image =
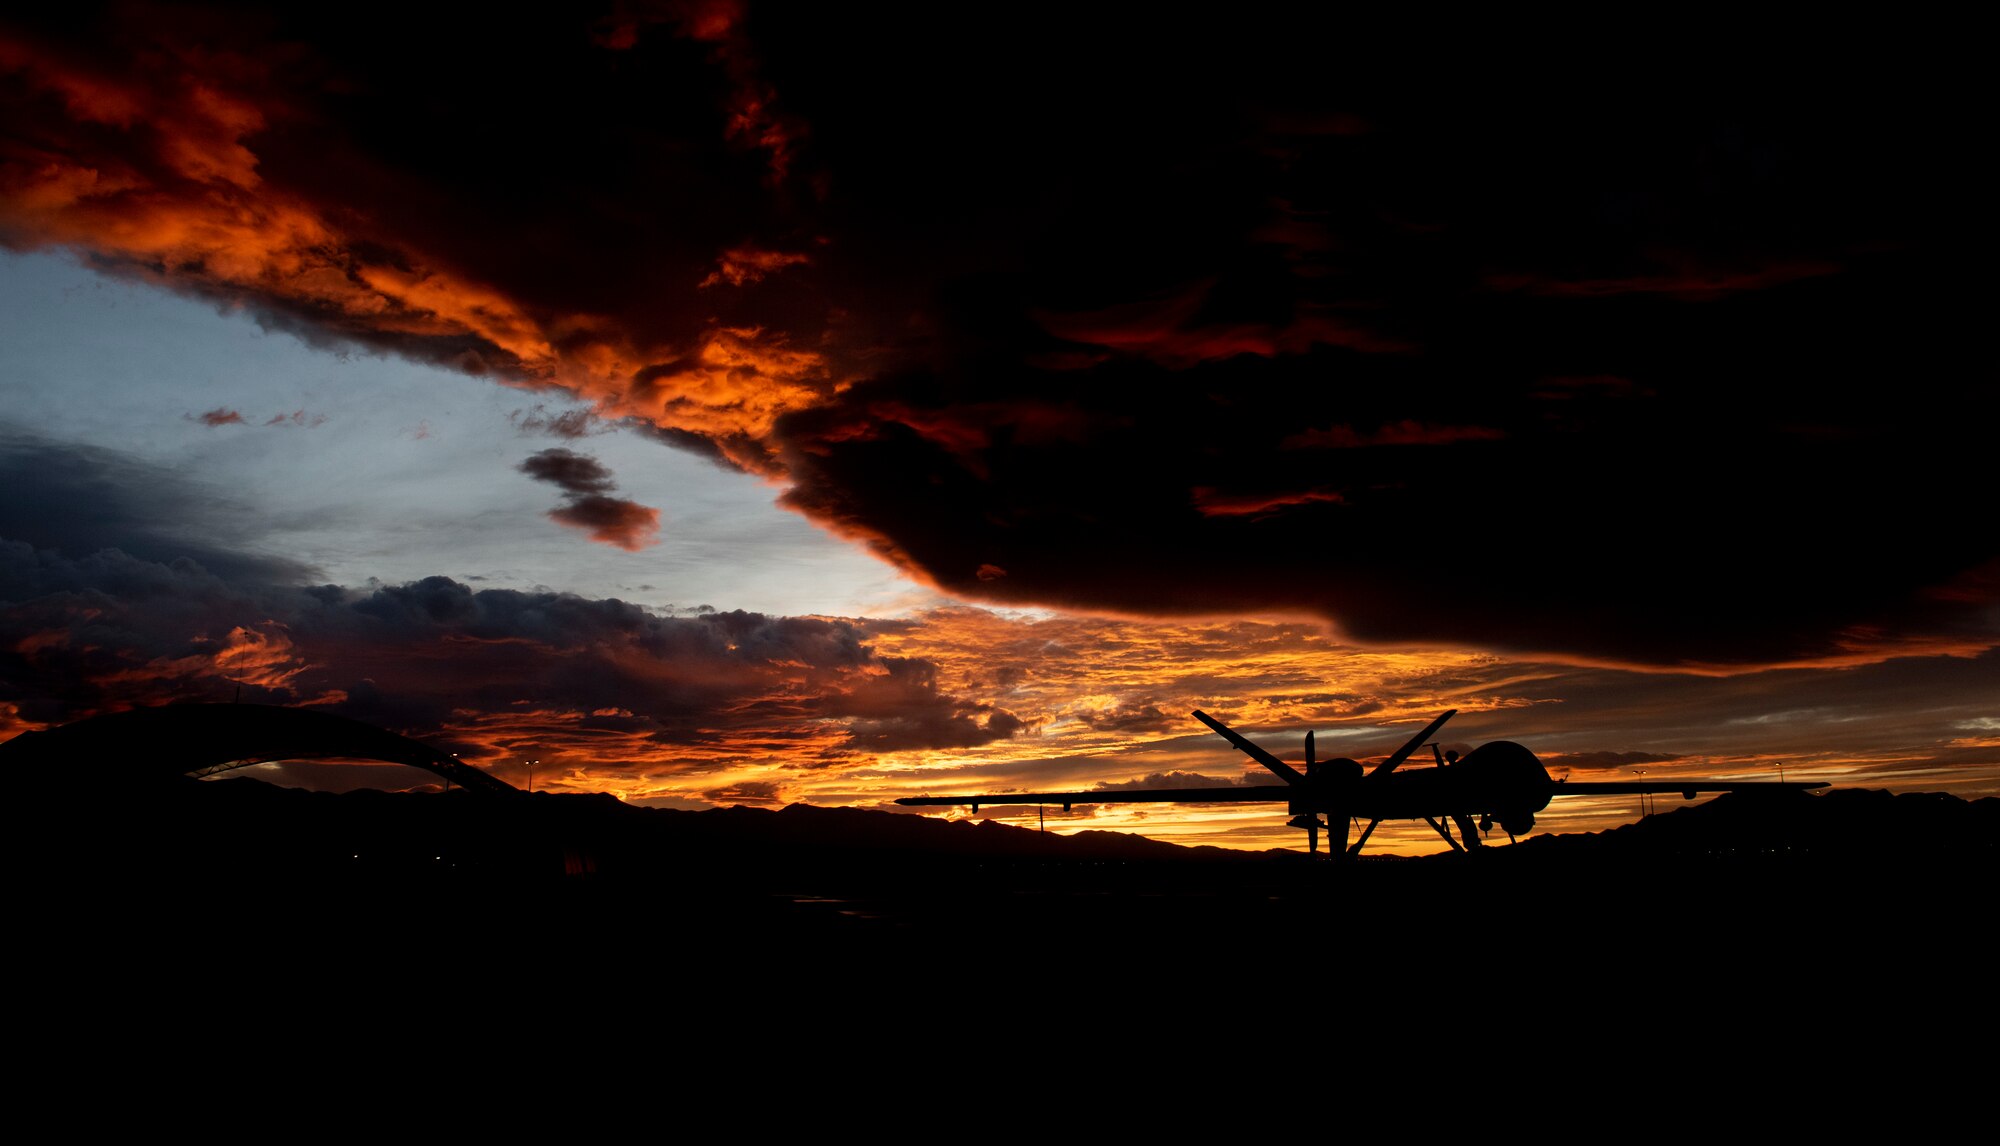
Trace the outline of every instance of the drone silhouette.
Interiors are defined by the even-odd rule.
[[[1390,819],[1423,819],[1455,852],[1477,848],[1496,823],[1512,841],[1532,830],[1536,815],[1556,796],[1678,793],[1690,800],[1701,794],[1753,789],[1814,789],[1828,786],[1824,782],[1714,781],[1693,778],[1674,781],[1580,782],[1554,779],[1531,750],[1511,741],[1487,742],[1461,758],[1431,744],[1435,767],[1401,768],[1458,710],[1446,710],[1371,770],[1351,758],[1316,759],[1313,732],[1306,732],[1303,771],[1279,759],[1199,709],[1191,714],[1284,782],[1269,785],[901,798],[899,805],[927,806],[1026,804],[1061,805],[1124,802],[1244,803],[1283,802],[1292,818],[1287,824],[1308,832],[1308,854],[1317,855],[1319,831],[1329,830],[1328,857],[1356,857],[1381,822]],[[1367,824],[1350,844],[1353,825],[1365,820]],[[1338,824],[1341,841],[1337,850],[1331,835]]]

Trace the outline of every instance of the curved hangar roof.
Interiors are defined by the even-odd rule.
[[[0,769],[10,772],[59,768],[79,759],[89,759],[95,767],[117,769],[137,780],[180,775],[203,775],[272,760],[343,758],[387,761],[423,769],[472,791],[515,792],[514,786],[416,741],[355,720],[313,710],[249,704],[175,704],[96,716],[44,731],[24,733],[0,745]]]

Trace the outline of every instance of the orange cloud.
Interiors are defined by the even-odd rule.
[[[637,551],[658,543],[659,510],[627,500],[598,494],[590,494],[573,499],[567,504],[549,511],[547,516],[560,524],[588,532],[592,540],[610,544],[629,551]]]
[[[264,621],[260,627],[235,626],[219,641],[201,635],[189,642],[202,651],[175,658],[155,658],[145,663],[106,673],[102,678],[103,683],[126,684],[137,682],[186,680],[208,676],[267,689],[280,689],[288,686],[294,679],[313,666],[304,661],[282,625],[274,621]]]
[[[1101,346],[1144,357],[1177,370],[1242,355],[1270,358],[1300,355],[1319,345],[1340,346],[1371,353],[1389,353],[1409,349],[1404,343],[1378,334],[1323,308],[1304,308],[1287,323],[1264,323],[1207,319],[1201,314],[1215,283],[1201,283],[1173,295],[1089,311],[1065,313],[1038,310],[1034,318],[1050,333],[1070,341]]]
[[[710,330],[692,356],[638,371],[621,393],[600,398],[600,411],[608,416],[637,416],[663,427],[717,440],[731,459],[755,471],[770,473],[777,467],[773,452],[761,441],[781,414],[819,404],[835,389],[823,354],[791,346],[785,338],[758,327],[718,327]]]
[[[1199,512],[1208,517],[1264,516],[1289,506],[1317,503],[1340,504],[1345,499],[1337,492],[1320,489],[1280,493],[1256,494],[1225,494],[1211,487],[1196,487],[1190,491],[1193,504]]]
[[[554,380],[558,368],[550,342],[532,318],[496,292],[448,272],[410,250],[370,254],[315,204],[265,185],[251,141],[270,124],[253,91],[226,92],[218,85],[232,81],[255,87],[271,82],[263,67],[219,52],[192,58],[159,51],[134,62],[131,79],[86,72],[17,39],[0,45],[0,61],[32,88],[60,94],[77,121],[35,121],[35,145],[15,144],[0,152],[0,225],[16,246],[65,245],[91,250],[106,264],[183,289],[288,304],[339,330],[437,338],[474,336],[495,368],[522,379]]]
[[[764,250],[746,246],[725,251],[718,259],[716,269],[699,283],[701,287],[708,288],[725,282],[732,286],[741,286],[756,282],[770,274],[789,266],[802,265],[810,262],[810,257],[802,253]]]
[[[744,26],[745,4],[740,0],[700,0],[687,4],[682,27],[690,38],[710,43],[730,82],[727,134],[734,141],[761,149],[767,153],[771,181],[783,180],[790,172],[796,149],[806,130],[804,122],[781,111],[776,90],[762,79],[760,66]]]
[[[0,148],[0,239],[15,247],[66,246],[86,251],[108,269],[302,320],[314,337],[351,338],[517,385],[560,388],[592,400],[606,418],[639,416],[661,427],[719,440],[738,464],[770,472],[773,452],[753,444],[780,414],[822,401],[832,391],[822,355],[757,327],[720,322],[688,341],[645,336],[610,316],[540,305],[461,268],[418,233],[384,234],[346,204],[275,185],[263,175],[262,141],[301,115],[285,97],[286,76],[248,52],[166,46],[85,65],[44,44],[0,33],[0,69],[31,94],[8,115],[16,134]],[[740,5],[691,5],[680,15],[687,33],[712,43],[741,90],[727,130],[772,153],[774,171],[789,161],[791,131],[757,83],[739,29]],[[808,257],[742,243],[718,255],[712,281],[744,284]]]

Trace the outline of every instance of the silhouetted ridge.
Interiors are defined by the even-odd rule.
[[[2000,801],[1866,792],[1722,798],[1592,836],[1544,837],[1467,854],[1312,863],[1301,853],[1188,848],[1115,832],[1048,833],[989,820],[948,821],[856,808],[664,810],[633,807],[604,795],[310,792],[240,778],[141,786],[137,791],[13,798],[6,837],[19,934],[61,937],[65,949],[112,961],[135,934],[177,935],[184,951],[315,950],[366,960],[390,949],[453,953],[455,976],[503,976],[493,952],[523,952],[557,966],[582,957],[706,968],[785,965],[799,958],[873,967],[912,958],[934,967],[1085,966],[1100,974],[1109,960],[1182,967],[1297,947],[1338,956],[1368,934],[1397,940],[1400,953],[1387,974],[1422,981],[1463,979],[1466,933],[1502,942],[1476,944],[1483,973],[1511,969],[1520,985],[1551,969],[1612,967],[1627,959],[1702,960],[1718,952],[1782,962],[1836,947],[1869,960],[1976,944],[1993,871],[1992,847]]]
[[[1899,863],[1932,859],[1955,862],[1991,861],[2000,833],[2000,799],[1986,797],[1972,802],[1944,793],[1892,793],[1881,790],[1843,789],[1814,794],[1790,790],[1728,793],[1697,805],[1677,808],[1599,833],[1531,838],[1520,845],[1522,852],[1631,859],[1770,857]]]

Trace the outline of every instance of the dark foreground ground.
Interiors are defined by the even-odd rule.
[[[484,986],[543,981],[559,967],[641,963],[662,973],[801,964],[862,974],[915,972],[996,986],[1011,977],[1104,976],[1115,967],[1202,977],[1299,962],[1335,968],[1359,960],[1374,977],[1482,972],[1527,982],[1671,968],[1678,976],[1738,975],[1738,969],[1950,961],[1983,949],[1992,915],[2000,802],[1857,791],[1723,798],[1596,836],[1541,837],[1475,854],[1328,864],[1294,854],[1187,849],[1105,832],[1068,836],[845,809],[648,811],[599,797],[313,794],[240,780],[170,785],[139,797],[80,805],[70,796],[15,801],[9,838],[18,928],[81,962],[138,951],[165,960],[283,948],[292,959],[334,950],[416,952],[440,974]]]
[[[1070,1128],[1148,1121],[1177,1136],[1217,1137],[1303,1111],[1426,1126],[1584,1126],[1577,1104],[1666,1102],[1704,1120],[1729,1112],[1736,1125],[1843,1127],[1861,1107],[1894,1109],[1904,1131],[1935,1128],[1990,1087],[1996,802],[1854,791],[1709,801],[1596,836],[1537,838],[1477,855],[1310,864],[1302,856],[1185,849],[1103,832],[1071,836],[835,808],[650,812],[596,797],[316,795],[239,780],[181,784],[80,803],[72,791],[8,802],[7,1035],[35,1066],[12,1089],[87,1116],[141,1082],[210,1118],[222,1094],[259,1094],[258,1117],[295,1118],[300,1094],[316,1112],[393,1093],[505,1120],[526,1095],[580,1096],[563,1139],[606,1133],[611,1110],[725,1107],[756,1120],[823,1111],[907,1134],[1060,1112]]]

